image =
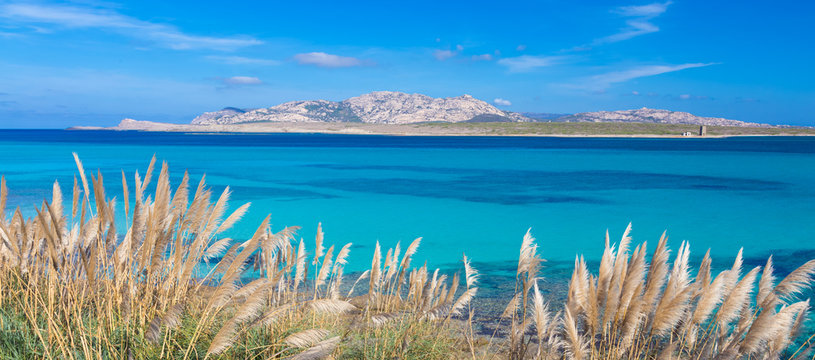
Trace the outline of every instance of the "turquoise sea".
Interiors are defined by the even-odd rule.
[[[742,246],[747,257],[758,264],[770,253],[778,254],[781,271],[815,257],[815,137],[753,137],[701,139],[453,137],[404,137],[303,134],[236,135],[44,130],[0,130],[0,172],[6,176],[11,193],[8,205],[28,208],[50,197],[51,184],[57,179],[68,194],[76,168],[70,153],[77,152],[89,171],[99,169],[104,174],[108,195],[121,194],[121,170],[125,170],[132,187],[132,173],[137,169],[143,174],[152,155],[168,162],[176,183],[186,169],[195,183],[204,174],[216,194],[229,184],[233,192],[231,209],[252,201],[250,212],[230,235],[235,238],[249,237],[261,220],[270,212],[274,230],[293,225],[303,226],[299,233],[311,247],[318,221],[322,223],[327,242],[340,245],[353,241],[349,271],[368,268],[376,240],[386,249],[401,241],[403,248],[416,237],[424,238],[414,265],[427,261],[428,267],[459,268],[463,252],[486,272],[513,271],[522,237],[530,227],[551,267],[566,269],[578,252],[595,261],[601,254],[606,228],[615,242],[630,221],[635,241],[648,241],[652,250],[662,231],[667,229],[671,247],[676,250],[682,240],[690,241],[692,252],[700,257],[708,248],[722,264],[731,260]]]

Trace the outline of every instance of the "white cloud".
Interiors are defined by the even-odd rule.
[[[638,96],[641,94],[637,91],[633,91],[632,90],[631,95]]]
[[[522,56],[500,59],[498,63],[507,67],[510,72],[527,72],[532,71],[538,68],[547,67],[558,64],[567,58],[566,56],[540,56],[522,55]]]
[[[510,106],[512,105],[511,101],[504,99],[500,98],[496,98],[495,100],[494,98],[494,104],[501,106]]]
[[[282,63],[276,60],[264,59],[252,58],[237,56],[216,56],[206,56],[207,59],[227,64],[234,65],[261,65],[270,66],[279,65]]]
[[[480,55],[474,55],[472,56],[472,60],[477,61],[489,61],[493,60],[493,56],[490,54],[482,54]]]
[[[594,44],[612,43],[630,39],[638,36],[660,31],[658,27],[648,21],[640,20],[630,20],[625,22],[630,26],[620,32],[597,40]]]
[[[78,28],[97,29],[115,32],[127,36],[153,42],[162,46],[177,50],[196,49],[209,49],[225,51],[229,51],[248,46],[262,44],[260,40],[248,37],[216,37],[192,35],[184,33],[170,25],[149,22],[123,15],[113,11],[62,5],[48,5],[13,3],[0,5],[0,17],[13,21],[68,28]]]
[[[711,100],[711,98],[707,96],[696,95],[686,94],[682,94],[677,97],[681,100]]]
[[[593,76],[585,79],[579,83],[571,85],[570,87],[588,90],[598,91],[602,91],[614,84],[621,83],[638,78],[651,76],[694,68],[704,67],[717,64],[715,63],[686,63],[688,64],[670,65],[650,65],[640,66],[624,70],[610,72]]]
[[[256,77],[242,76],[235,76],[231,77],[222,79],[222,82],[227,85],[237,86],[246,85],[259,85],[263,83],[260,79]]]
[[[0,37],[5,38],[18,38],[24,36],[21,34],[12,32],[8,32],[0,31]]]
[[[670,4],[672,4],[672,1],[668,1],[664,3],[654,3],[645,5],[633,6],[624,6],[617,9],[616,12],[624,16],[635,17],[654,17],[659,15],[665,12]]]
[[[442,61],[443,61],[456,56],[459,53],[449,50],[435,50],[433,54],[433,55],[437,60]]]
[[[455,46],[455,51],[451,50],[439,50],[441,49],[434,50],[433,55],[438,61],[443,61],[457,56],[465,49],[461,44]]]
[[[295,55],[294,58],[299,64],[308,65],[313,65],[321,67],[337,68],[344,67],[351,67],[364,65],[362,61],[353,57],[347,57],[324,53],[325,52],[311,52],[309,53],[303,53]]]
[[[594,45],[617,42],[630,39],[639,36],[651,33],[658,32],[659,28],[651,22],[652,19],[664,13],[672,2],[668,1],[663,3],[654,3],[646,5],[636,6],[623,6],[614,11],[624,17],[633,18],[626,21],[627,27],[620,30],[618,33],[595,40]]]

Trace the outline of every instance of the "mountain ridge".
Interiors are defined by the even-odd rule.
[[[769,127],[772,125],[766,124],[756,123],[713,117],[703,117],[684,112],[659,109],[652,109],[644,107],[639,109],[608,111],[587,112],[564,116],[551,120],[554,122],[617,122],[640,123],[684,124],[695,125],[730,126],[747,127]]]
[[[706,125],[752,127],[770,127],[771,125],[747,122],[715,117],[703,117],[684,112],[645,108],[626,110],[586,112],[574,114],[519,113],[502,110],[484,101],[465,94],[457,97],[435,98],[426,95],[389,91],[376,91],[339,101],[319,100],[306,100],[292,101],[266,108],[249,109],[232,107],[227,107],[217,111],[203,113],[192,120],[191,125],[228,125],[263,122],[320,123],[408,124],[436,122],[460,123],[469,122],[614,122]]]
[[[405,124],[425,122],[465,122],[487,115],[496,121],[531,122],[535,120],[516,113],[501,110],[492,105],[466,94],[458,97],[434,98],[426,95],[387,91],[377,91],[339,101],[313,100],[291,101],[267,108],[247,110],[231,108],[205,113],[192,120],[193,125],[232,124],[272,121],[279,122],[356,122],[382,124]]]

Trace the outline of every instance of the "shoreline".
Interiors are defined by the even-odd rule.
[[[277,123],[271,122],[222,125],[198,125],[161,123],[129,120],[115,127],[99,127],[83,126],[71,127],[65,130],[78,131],[90,131],[94,130],[156,132],[200,134],[319,134],[352,135],[404,136],[489,137],[548,137],[571,138],[644,138],[689,139],[770,136],[815,136],[815,128],[791,127],[742,127],[708,126],[708,133],[702,136],[698,135],[699,125],[676,124],[627,123],[434,123],[396,124],[324,123]],[[692,132],[691,136],[681,135],[685,132]]]

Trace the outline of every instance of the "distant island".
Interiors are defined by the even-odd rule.
[[[702,117],[684,112],[645,108],[630,110],[589,112],[573,114],[519,113],[502,110],[486,102],[467,95],[444,98],[434,98],[426,95],[387,91],[377,91],[340,101],[316,100],[293,101],[266,108],[248,109],[229,107],[197,116],[187,125],[123,119],[118,126],[108,128],[88,127],[73,127],[74,130],[104,129],[117,130],[204,132],[265,132],[378,134],[391,135],[454,135],[565,136],[689,136],[700,133],[699,127],[705,125],[707,136],[764,135],[815,135],[815,129],[779,126],[712,117]]]

